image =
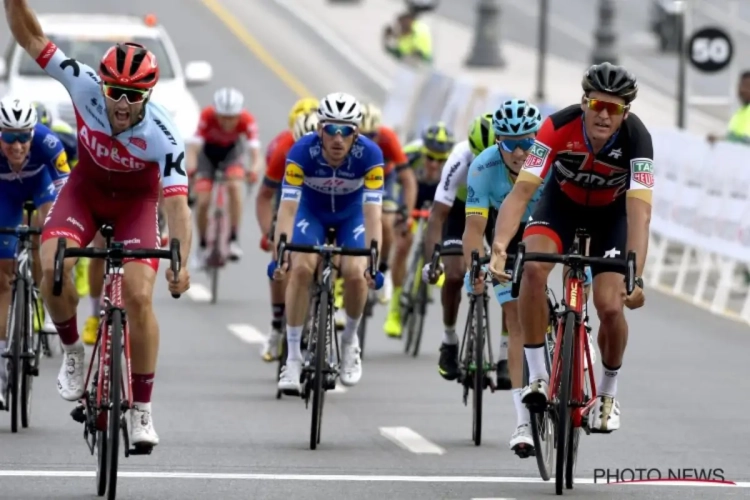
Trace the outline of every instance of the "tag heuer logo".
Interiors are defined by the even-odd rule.
[[[537,168],[543,166],[545,161],[550,153],[550,148],[539,142],[535,142],[530,150],[524,165],[524,168]]]
[[[653,169],[653,162],[650,160],[632,160],[632,168],[634,173],[641,173],[639,172],[649,173],[653,174],[654,170]]]
[[[647,188],[653,188],[654,184],[653,163],[651,159],[640,159],[636,160],[632,160],[631,164],[633,179],[639,184]]]

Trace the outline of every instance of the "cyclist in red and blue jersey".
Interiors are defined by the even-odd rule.
[[[319,121],[317,133],[305,135],[288,152],[274,241],[278,241],[281,234],[291,234],[292,244],[324,244],[328,229],[335,229],[338,246],[366,248],[371,240],[381,241],[381,225],[384,173],[383,155],[378,145],[358,132],[362,116],[361,105],[354,97],[343,93],[333,93],[321,100],[317,113]],[[313,254],[293,254],[292,270],[288,279],[286,300],[288,356],[277,387],[286,393],[299,393],[302,362],[300,342],[310,300],[309,289],[319,258]],[[346,323],[341,338],[341,380],[344,385],[353,386],[359,382],[362,372],[359,342],[356,333],[367,298],[367,286],[373,283],[365,276],[367,257],[343,257],[340,268],[344,279]],[[276,269],[273,279],[283,279],[286,269]]]

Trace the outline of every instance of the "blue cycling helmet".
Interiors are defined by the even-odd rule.
[[[538,108],[527,101],[518,99],[513,99],[503,102],[500,106],[494,113],[492,121],[494,131],[496,136],[519,136],[539,131],[542,121],[542,117]]]

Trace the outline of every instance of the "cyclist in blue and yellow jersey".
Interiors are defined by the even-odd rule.
[[[279,241],[281,234],[291,235],[291,242],[299,244],[324,244],[328,229],[335,230],[338,245],[344,247],[367,248],[372,240],[381,241],[382,223],[381,219],[384,178],[384,159],[380,149],[373,141],[358,133],[362,117],[361,105],[352,95],[335,92],[322,99],[317,112],[319,121],[317,133],[305,135],[296,142],[287,155],[274,241]],[[319,260],[318,255],[293,253],[286,289],[286,326],[288,350],[286,365],[281,372],[278,388],[286,393],[299,393],[302,367],[301,339],[310,301],[310,288]],[[347,386],[357,385],[362,375],[361,357],[357,331],[368,295],[368,285],[373,288],[374,282],[365,272],[368,265],[367,257],[342,257],[339,268],[344,280],[346,323],[341,338],[340,381]],[[289,265],[274,270],[274,280],[283,280]]]
[[[58,192],[67,180],[70,171],[65,151],[58,138],[46,127],[38,123],[36,111],[31,103],[14,97],[5,97],[0,102],[0,226],[13,227],[23,223],[23,203],[31,199],[37,208],[39,219],[44,220],[49,212]],[[16,236],[7,235],[0,237],[0,355],[6,350],[7,319],[11,298],[11,285],[15,268]],[[4,406],[6,383],[5,363],[0,361],[0,407]],[[37,265],[31,270],[37,283],[42,282],[41,266]],[[34,250],[35,263],[40,263],[38,250]],[[56,331],[53,324],[50,334]]]
[[[431,63],[433,59],[432,36],[429,27],[421,21],[417,20],[416,12],[412,9],[398,16],[396,26],[387,26],[383,35],[383,41],[384,47],[387,52],[401,61],[414,64],[425,63]]]
[[[421,208],[426,204],[432,203],[438,186],[440,182],[442,170],[455,144],[454,133],[441,122],[427,128],[423,133],[420,139],[406,145],[404,149],[410,166],[417,178],[417,191],[416,208]],[[412,225],[412,219],[406,214],[405,220],[396,228],[396,239],[395,250],[392,254],[390,263],[391,277],[393,284],[393,292],[386,321],[384,325],[384,331],[391,338],[401,338],[402,331],[400,297],[407,272],[407,261],[413,242],[413,235],[409,229]]]

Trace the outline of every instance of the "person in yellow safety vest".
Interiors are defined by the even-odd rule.
[[[709,134],[708,141],[712,143],[721,140],[750,144],[750,70],[741,73],[738,89],[738,95],[742,105],[732,117],[725,135],[721,136],[713,134]]]
[[[432,46],[432,36],[429,27],[424,23],[416,19],[416,14],[412,8],[409,11],[400,15],[397,19],[397,24],[395,28],[389,25],[384,30],[383,41],[385,50],[398,59],[407,62],[416,62],[431,63],[433,59]]]

